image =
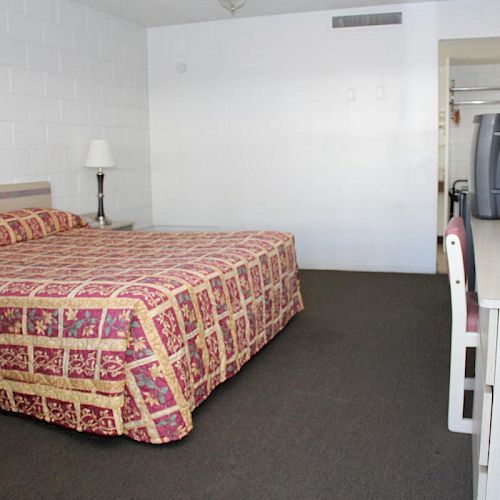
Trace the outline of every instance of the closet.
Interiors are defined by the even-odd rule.
[[[460,196],[460,192],[467,189],[467,183],[473,133],[473,119],[475,115],[486,113],[500,113],[500,38],[484,38],[480,39],[446,40],[439,42],[439,144],[438,169],[438,217],[437,232],[438,246],[437,250],[438,272],[446,272],[446,266],[443,266],[443,250],[440,244],[444,230],[451,214],[458,215]]]

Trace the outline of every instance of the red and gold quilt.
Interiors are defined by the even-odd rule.
[[[289,234],[271,231],[227,233],[155,233],[108,231],[74,228],[0,248],[0,408],[29,415],[76,430],[105,435],[126,435],[135,440],[151,443],[164,443],[183,438],[192,428],[192,412],[218,385],[238,372],[243,365],[281,330],[294,315],[303,309],[293,237]]]

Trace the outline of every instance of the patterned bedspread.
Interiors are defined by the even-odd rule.
[[[192,428],[192,411],[221,383],[232,376],[303,308],[299,285],[293,236],[277,232],[203,233],[148,233],[72,229],[35,240],[0,247],[0,409],[28,414],[75,430],[106,435],[126,435],[138,441],[160,443],[182,439]]]

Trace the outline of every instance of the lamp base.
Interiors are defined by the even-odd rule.
[[[96,221],[101,225],[111,225],[113,221],[105,216],[96,215],[95,220]]]

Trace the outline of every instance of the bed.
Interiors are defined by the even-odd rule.
[[[272,231],[217,233],[171,233],[91,230],[78,216],[50,208],[50,186],[46,183],[0,186],[0,409],[21,413],[75,430],[109,436],[124,435],[141,442],[159,444],[182,439],[193,427],[192,412],[220,384],[234,375],[303,308],[293,238],[290,234]]]

